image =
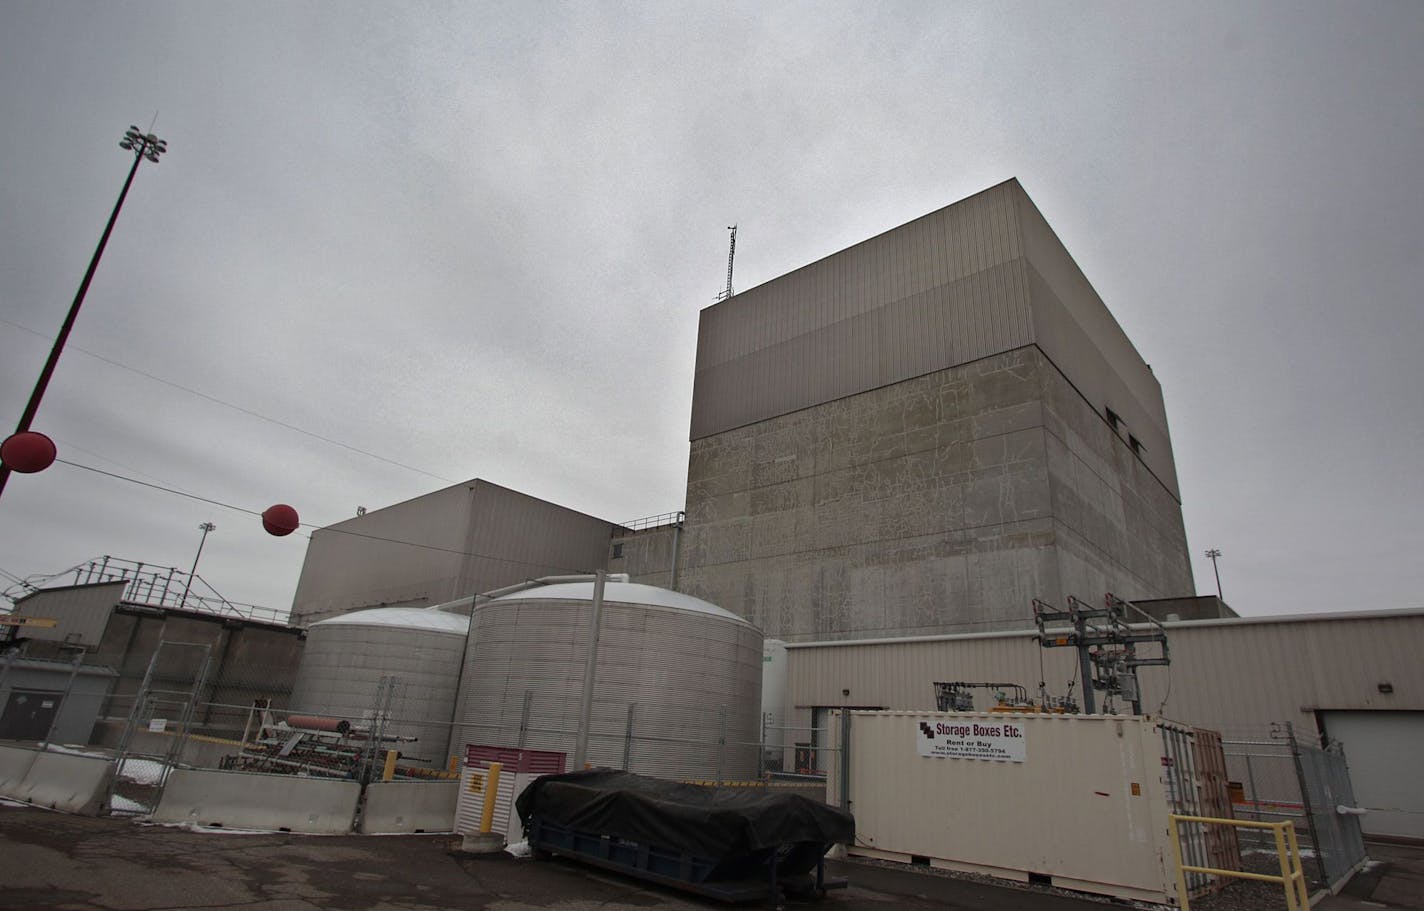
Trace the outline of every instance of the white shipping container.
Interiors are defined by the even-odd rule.
[[[856,819],[856,840],[849,853],[995,875],[1021,881],[1049,877],[1054,885],[1153,903],[1174,903],[1176,894],[1163,768],[1169,762],[1157,721],[1151,717],[969,713],[852,712],[848,776],[849,807]],[[828,802],[839,803],[840,767],[834,760],[829,774]]]

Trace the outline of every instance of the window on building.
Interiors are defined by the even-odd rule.
[[[623,543],[614,543],[612,549],[612,559],[619,559],[623,557]]]
[[[1135,454],[1142,455],[1144,448],[1140,441],[1133,435],[1129,435],[1129,445]]]
[[[1114,410],[1109,407],[1105,407],[1105,411],[1108,422],[1113,431],[1117,431],[1122,420],[1118,414]]]

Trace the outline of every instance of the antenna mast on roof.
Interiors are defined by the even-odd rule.
[[[725,290],[718,295],[717,300],[721,301],[729,298],[734,295],[733,283],[733,268],[735,252],[737,225],[727,226],[730,233],[729,251],[727,273],[727,281]]]

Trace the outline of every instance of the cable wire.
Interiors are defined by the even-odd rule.
[[[572,573],[587,573],[591,571],[585,568],[560,567],[483,553],[462,550],[368,534],[300,521],[299,527],[362,538],[370,540],[421,548],[455,555],[488,559],[500,562],[537,568],[547,573],[551,569]],[[221,501],[200,496],[63,459],[55,459],[57,463],[156,490],[187,498],[260,518],[261,512]]]
[[[272,417],[130,366],[70,343],[66,349],[76,351],[110,365],[247,415],[378,461],[404,469],[451,484],[458,483],[454,480],[368,451]],[[0,322],[42,338],[53,339],[38,331],[1,317]]]

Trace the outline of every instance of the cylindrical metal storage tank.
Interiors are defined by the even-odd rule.
[[[758,770],[762,672],[762,633],[747,621],[715,605],[681,593],[636,583],[607,582],[604,589],[587,762],[665,778],[734,780],[754,777]],[[572,762],[577,738],[585,663],[590,639],[594,582],[577,582],[536,587],[478,604],[473,610],[452,750],[460,753],[468,743],[567,752]]]
[[[388,735],[411,736],[418,740],[398,745],[404,762],[443,768],[469,622],[469,618],[435,609],[403,608],[378,608],[350,613],[315,623],[308,629],[307,639],[289,707],[295,713],[345,718],[356,724],[368,723],[382,707],[376,704],[383,677],[395,681],[385,731]]]

